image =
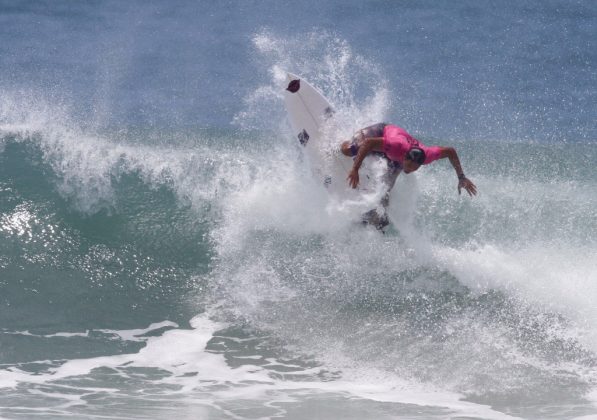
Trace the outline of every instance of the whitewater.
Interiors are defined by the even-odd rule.
[[[365,10],[350,1],[331,29],[328,25],[339,3],[295,5],[249,2],[232,11],[202,3],[182,2],[178,8],[159,3],[0,5],[5,30],[0,81],[0,418],[55,418],[356,419],[547,419],[589,419],[597,415],[597,133],[594,120],[597,10],[590,2],[510,5],[409,3]],[[391,225],[385,234],[358,224],[360,205],[331,201],[323,186],[316,184],[285,114],[282,94],[287,69],[305,77],[334,103],[339,130],[328,139],[330,147],[349,137],[355,129],[382,120],[402,125],[427,144],[456,147],[466,175],[478,186],[478,197],[458,196],[455,172],[444,160],[397,179],[389,206]],[[409,16],[394,42],[391,33],[353,29],[353,13],[372,23],[387,16]],[[212,35],[223,19],[236,23],[230,35]],[[464,73],[448,50],[477,70]],[[501,35],[499,56],[485,31]],[[394,53],[384,61],[371,44]],[[565,37],[551,37],[553,27],[560,25]],[[510,31],[489,24],[496,16]],[[89,27],[104,28],[104,35],[91,35]],[[501,75],[483,81],[484,71]],[[68,49],[55,40],[73,40]]]

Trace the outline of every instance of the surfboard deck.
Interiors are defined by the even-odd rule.
[[[335,112],[334,108],[326,98],[314,87],[304,79],[292,73],[287,73],[286,84],[284,92],[285,105],[290,123],[298,141],[303,146],[313,173],[317,181],[323,185],[331,195],[339,199],[348,199],[355,198],[360,194],[372,192],[380,185],[382,169],[380,165],[385,165],[378,157],[367,157],[363,163],[359,172],[360,183],[356,190],[351,188],[348,183],[347,178],[353,164],[353,159],[342,154],[340,150],[340,144],[344,140],[336,135],[333,122]]]

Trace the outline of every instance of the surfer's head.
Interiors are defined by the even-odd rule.
[[[421,149],[417,147],[412,147],[406,154],[403,163],[403,169],[405,173],[415,172],[423,163],[426,157],[425,152]]]

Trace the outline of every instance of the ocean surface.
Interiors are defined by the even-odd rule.
[[[548,419],[597,419],[597,1],[428,1],[253,1],[26,1],[0,0],[0,418],[5,419]],[[301,75],[329,97],[342,124],[329,146],[338,143],[362,126],[381,121],[397,123],[429,145],[455,146],[467,176],[478,186],[478,197],[458,196],[456,174],[446,159],[397,179],[389,210],[392,223],[385,234],[359,225],[354,203],[334,202],[313,178],[286,117],[282,96],[285,70]]]

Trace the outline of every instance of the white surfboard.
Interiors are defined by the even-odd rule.
[[[330,194],[340,199],[353,198],[355,194],[374,193],[380,182],[381,171],[379,165],[384,165],[377,157],[367,157],[359,171],[360,182],[357,190],[350,188],[347,178],[353,164],[353,159],[343,155],[340,151],[340,143],[344,140],[335,133],[333,121],[335,110],[322,94],[305,80],[288,72],[284,95],[285,103],[289,119],[293,130],[299,142],[303,146],[316,179],[324,185]]]

